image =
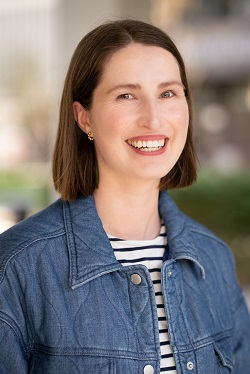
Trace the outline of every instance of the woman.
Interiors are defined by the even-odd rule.
[[[46,209],[1,235],[0,300],[0,373],[121,373],[221,373],[250,373],[250,324],[248,311],[234,272],[234,262],[230,251],[223,242],[206,229],[180,212],[165,190],[189,186],[196,178],[196,161],[192,138],[192,113],[190,92],[182,59],[171,39],[156,27],[134,20],[122,20],[101,25],[84,37],[76,49],[69,67],[62,96],[58,133],[54,153],[53,166],[54,184],[61,198]]]

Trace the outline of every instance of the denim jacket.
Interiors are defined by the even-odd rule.
[[[73,202],[58,200],[43,211],[31,217],[0,235],[0,374],[22,374],[26,373],[47,374],[140,374],[160,373],[160,349],[157,312],[153,286],[149,272],[143,265],[123,267],[117,261],[96,211],[93,196],[86,198],[81,197]],[[250,374],[250,322],[249,315],[241,290],[235,277],[233,256],[227,246],[209,231],[180,212],[166,192],[160,194],[159,209],[167,230],[168,246],[162,270],[162,286],[170,338],[178,374],[190,373],[197,374]],[[132,274],[140,274],[141,283],[134,284]]]

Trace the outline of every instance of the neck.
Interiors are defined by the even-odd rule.
[[[97,211],[101,219],[104,228],[107,234],[123,239],[146,240],[152,239],[158,236],[160,231],[161,221],[158,210],[158,203],[159,191],[156,186],[142,186],[139,188],[135,188],[122,186],[116,187],[110,183],[108,188],[104,188],[101,186],[95,191],[94,196]]]

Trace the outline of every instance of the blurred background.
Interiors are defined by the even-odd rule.
[[[250,130],[250,0],[244,0],[86,0],[0,0],[0,104],[0,232],[29,215],[43,208],[56,198],[51,181],[51,157],[57,124],[58,110],[63,81],[70,58],[77,44],[86,33],[105,20],[126,17],[133,17],[159,26],[173,38],[183,55],[186,62],[195,102],[195,135],[200,165],[198,182],[188,190],[170,192],[181,209],[210,228],[227,242],[234,251],[239,279],[247,294],[250,287]]]

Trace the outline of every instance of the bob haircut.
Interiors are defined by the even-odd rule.
[[[105,65],[113,54],[132,43],[138,43],[148,46],[158,46],[170,52],[178,62],[182,82],[185,88],[185,93],[189,111],[189,124],[186,142],[183,150],[177,162],[167,175],[162,178],[159,185],[159,190],[187,187],[195,181],[197,173],[197,165],[192,133],[192,107],[190,91],[183,60],[177,48],[169,36],[155,26],[140,21],[127,19],[108,22],[101,25],[88,33],[79,43],[72,57],[66,77],[62,94],[59,117],[59,122],[53,157],[53,177],[55,189],[60,193],[62,198],[68,200],[75,200],[80,194],[86,197],[92,194],[99,184],[99,175],[94,143],[93,141],[89,141],[87,136],[78,126],[74,117],[73,102],[77,100],[86,110],[91,108],[94,90],[99,84]]]

